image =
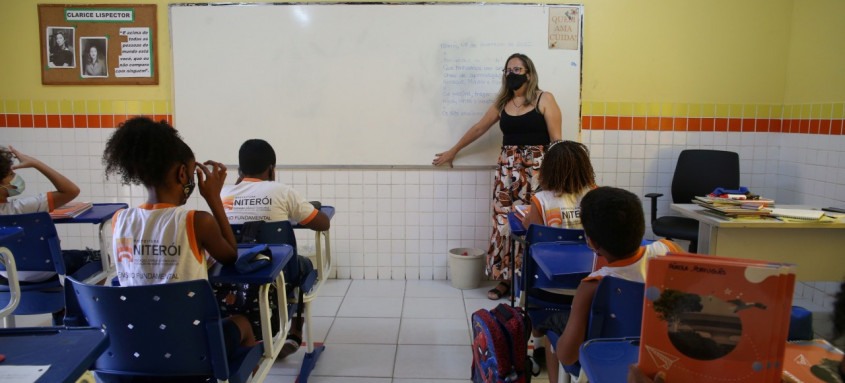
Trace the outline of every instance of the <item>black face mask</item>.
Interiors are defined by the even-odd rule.
[[[190,197],[195,188],[196,184],[194,180],[194,173],[190,174],[189,179],[187,184],[183,185],[183,191],[186,200]]]
[[[521,87],[527,80],[527,75],[524,74],[520,75],[511,73],[506,76],[506,84],[510,90],[515,90]]]

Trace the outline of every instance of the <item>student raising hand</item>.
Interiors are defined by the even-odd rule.
[[[80,190],[75,183],[57,171],[36,158],[23,153],[9,145],[8,151],[19,163],[10,166],[8,174],[2,174],[3,181],[7,178],[20,177],[14,173],[14,170],[29,168],[33,168],[41,173],[52,183],[56,190],[50,193],[50,199],[51,204],[48,210],[52,210],[70,202],[79,195]],[[16,214],[35,211],[27,209],[21,209],[21,211],[12,212]],[[2,196],[0,203],[6,203],[5,196]],[[13,195],[19,194],[24,190],[18,190],[18,193],[6,193]],[[3,156],[4,159],[9,156]]]
[[[197,212],[195,218],[195,226],[197,230],[198,239],[202,246],[213,258],[224,263],[233,263],[237,258],[237,244],[224,210],[220,193],[225,182],[227,171],[226,166],[218,162],[208,160],[202,164],[196,163],[197,182],[201,196],[205,199],[211,211],[211,215],[204,212]]]
[[[227,169],[225,165],[215,161],[209,160],[202,163],[204,164],[197,163],[197,175],[200,193],[206,200],[210,197],[219,197],[227,176]]]

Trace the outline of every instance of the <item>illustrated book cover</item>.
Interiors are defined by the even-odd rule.
[[[639,368],[650,377],[663,370],[666,375],[666,381],[695,382],[780,382],[795,276],[795,265],[761,261],[687,254],[681,255],[673,254],[649,260],[646,282],[639,360]]]
[[[784,358],[783,381],[790,383],[839,383],[843,382],[838,372],[839,364],[843,357],[843,352],[823,339],[815,339],[808,341],[795,341],[787,343]]]

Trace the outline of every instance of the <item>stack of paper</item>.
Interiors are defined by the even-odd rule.
[[[50,212],[51,218],[56,219],[74,218],[88,210],[93,206],[91,202],[70,202]]]
[[[759,199],[755,200],[743,199],[734,199],[704,196],[697,196],[692,202],[722,216],[733,217],[737,217],[741,216],[745,217],[754,216],[760,217],[769,215],[771,210],[769,207],[773,206],[775,200],[767,199]]]

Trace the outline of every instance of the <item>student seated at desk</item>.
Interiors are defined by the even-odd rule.
[[[249,139],[242,144],[239,150],[239,176],[236,184],[224,186],[221,193],[229,223],[234,224],[242,224],[252,221],[267,221],[272,222],[289,220],[316,231],[327,231],[330,226],[330,219],[301,196],[298,192],[289,186],[275,181],[276,153],[267,141],[259,139]],[[250,318],[255,334],[260,334],[260,315],[258,307],[254,303],[257,298],[257,286],[238,286],[215,284],[218,296],[222,300],[229,303],[227,310],[241,313]],[[280,353],[281,359],[297,351],[302,342],[303,317],[297,315],[291,319],[292,324],[286,341]],[[309,259],[299,256],[297,260],[301,269],[313,269]],[[271,305],[275,307],[275,292],[270,291]],[[288,284],[294,278],[286,278]],[[279,322],[274,320],[274,325]]]
[[[570,313],[557,314],[556,322],[557,328],[551,327],[552,331],[562,331],[556,346],[557,360],[566,365],[574,364],[578,359],[580,345],[584,342],[589,320],[591,306],[599,280],[607,275],[633,281],[643,282],[646,274],[647,260],[671,252],[683,252],[677,244],[665,239],[641,247],[641,243],[645,230],[645,222],[641,202],[637,196],[626,190],[610,187],[599,187],[587,193],[581,201],[581,218],[588,246],[594,250],[598,256],[606,258],[609,264],[592,273],[580,283],[574,296]],[[558,368],[548,368],[550,382],[557,382]]]
[[[107,141],[102,161],[106,166],[106,175],[119,174],[123,184],[143,185],[147,190],[147,201],[141,206],[118,211],[113,218],[113,253],[120,286],[149,285],[203,279],[208,279],[209,256],[216,261],[228,264],[235,263],[238,254],[235,238],[224,212],[220,194],[226,175],[226,166],[213,161],[207,161],[203,164],[196,162],[192,151],[173,127],[163,121],[157,123],[145,117],[135,117],[123,123]],[[252,346],[257,343],[247,318],[232,314],[223,324],[227,350],[231,352],[239,345]],[[209,206],[211,213],[182,208],[196,187]]]
[[[79,195],[80,190],[76,184],[54,169],[34,157],[22,153],[11,146],[7,148],[0,146],[0,215],[11,215],[41,212],[49,212],[71,201]],[[51,182],[56,190],[32,196],[21,196],[25,189],[25,182],[23,177],[14,171],[18,169],[32,168],[37,170]],[[73,274],[86,263],[99,258],[98,252],[92,251],[72,250],[62,251],[67,275]],[[58,277],[56,272],[30,271],[18,271],[18,277],[21,284],[41,283]],[[7,285],[6,272],[2,271],[0,275],[0,284]],[[18,164],[14,165],[14,159],[18,159]]]
[[[567,141],[554,141],[548,148],[539,170],[539,182],[541,191],[536,192],[531,198],[531,208],[522,220],[524,227],[534,224],[561,228],[582,229],[579,204],[586,193],[595,188],[595,173],[591,163],[588,148],[579,142]],[[534,359],[542,366],[546,358],[546,350],[551,350],[546,343],[545,332],[553,325],[553,320],[540,323],[532,330],[534,346]],[[566,301],[572,298],[560,296],[566,292],[546,288],[543,293],[548,301]]]

